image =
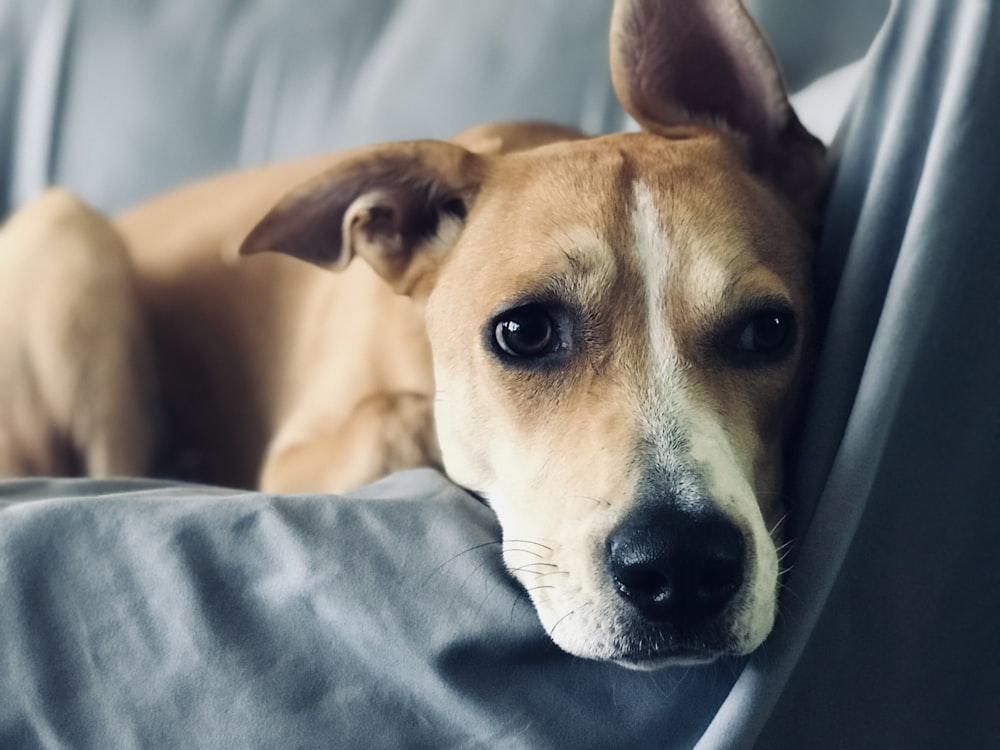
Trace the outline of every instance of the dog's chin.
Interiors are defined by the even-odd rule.
[[[644,621],[616,622],[612,619],[601,627],[581,632],[562,627],[568,624],[565,619],[556,629],[546,628],[554,642],[565,651],[578,657],[609,663],[634,671],[652,671],[668,668],[705,666],[722,659],[742,656],[754,651],[763,639],[749,638],[732,631],[730,624],[723,620],[695,633],[678,633],[673,629]]]
[[[737,646],[732,639],[713,639],[705,641],[698,639],[666,639],[655,645],[645,642],[631,645],[622,644],[611,652],[599,655],[600,660],[607,661],[631,670],[642,671],[652,671],[670,667],[694,667],[708,665],[720,659],[745,654],[747,650]]]
[[[742,657],[756,650],[769,637],[773,624],[773,617],[746,618],[747,610],[738,603],[731,609],[708,622],[697,626],[649,621],[622,603],[614,602],[601,606],[576,605],[572,616],[567,616],[562,608],[554,611],[544,603],[537,609],[544,627],[554,642],[565,651],[578,657],[610,663],[630,670],[651,671],[674,667],[684,668],[708,665],[719,660]]]

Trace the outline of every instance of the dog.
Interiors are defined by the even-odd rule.
[[[274,492],[345,491],[401,468],[434,466],[493,506],[503,531],[505,565],[525,587],[551,639],[572,654],[643,670],[753,652],[774,627],[779,574],[782,456],[813,341],[810,263],[827,173],[824,146],[801,126],[787,99],[779,69],[759,30],[736,0],[617,0],[611,17],[611,71],[617,96],[642,130],[589,138],[566,127],[541,124],[484,125],[448,140],[390,143],[229,175],[178,190],[111,220],[56,188],[11,218],[0,236],[0,474],[77,473],[92,476],[160,473]]]

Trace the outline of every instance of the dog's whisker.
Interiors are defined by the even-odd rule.
[[[792,556],[793,548],[788,548],[778,554],[777,561],[779,566]]]
[[[515,553],[520,553],[533,556],[537,558],[544,558],[544,554],[533,550],[527,550],[517,547],[505,547],[503,551],[505,555]]]
[[[504,540],[502,550],[504,555],[519,553],[532,556],[539,559],[544,559],[553,551],[551,547],[531,540],[521,539],[512,539],[508,540]],[[523,545],[535,545],[538,549],[526,549]]]
[[[527,539],[512,538],[503,540],[505,544],[506,543],[529,544],[535,545],[547,550],[552,551],[551,547],[535,540]]]
[[[534,574],[539,577],[543,577],[555,575],[571,576],[570,571],[562,570],[553,570],[555,571],[542,572]]]
[[[493,598],[495,593],[500,589],[505,587],[505,582],[501,580],[498,580],[493,582],[493,583],[484,594],[476,611],[476,616],[478,619],[489,601]],[[519,599],[525,598],[523,594],[518,592],[516,596],[515,602]]]
[[[558,569],[558,565],[553,563],[539,562],[535,562],[533,563],[529,563],[512,570],[514,571],[537,572],[529,569],[533,568],[540,567],[545,567],[554,568]]]
[[[425,585],[436,575],[447,566],[466,555],[492,546],[499,546],[503,544],[500,540],[485,542],[465,549],[457,553],[432,569],[425,579],[422,581],[421,586]]]
[[[786,599],[790,597],[798,602],[802,602],[801,596],[791,587],[784,582],[779,575],[779,584],[778,586],[781,597]],[[779,607],[777,611],[779,616],[784,617],[784,611]]]
[[[596,505],[603,506],[609,506],[612,504],[608,501],[603,499],[588,495],[571,495],[569,499],[574,499],[585,500],[591,502]]]
[[[780,516],[777,520],[768,531],[769,536],[773,538],[781,526],[784,524],[788,517],[788,513],[787,512]]]
[[[558,619],[553,625],[552,627],[547,630],[547,632],[550,638],[554,638],[554,634],[556,629],[566,620],[573,615],[576,614],[576,610],[571,610]]]
[[[509,617],[512,621],[514,617],[514,611],[518,604],[526,603],[530,609],[533,607],[530,599],[522,589],[517,594],[512,602]]]
[[[779,566],[778,570],[778,574],[779,578],[782,578],[788,574],[794,569],[795,566],[794,563],[786,566]]]
[[[521,573],[533,576],[538,579],[555,575],[567,576],[571,575],[569,571],[561,570],[556,566],[550,566],[558,569],[545,571],[538,571],[530,569],[531,565],[509,569],[509,573],[516,575]]]
[[[525,591],[529,593],[536,591],[548,589],[553,589],[557,587],[550,585],[535,585],[537,586],[525,587]]]
[[[515,540],[511,542],[505,542],[502,550],[505,555],[518,553],[531,556],[541,560],[547,559],[553,550],[545,545],[539,545],[539,549],[527,549],[520,545],[528,544],[527,540]]]
[[[794,547],[794,540],[788,540],[781,544],[776,545],[775,550],[780,559],[787,555],[791,552]]]

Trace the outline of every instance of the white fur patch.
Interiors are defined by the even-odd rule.
[[[692,395],[691,385],[685,382],[690,375],[682,372],[676,344],[668,322],[665,296],[669,279],[669,240],[648,187],[637,180],[635,184],[632,224],[640,270],[645,282],[648,337],[651,355],[650,386],[643,409],[654,451],[653,460],[678,479],[686,474],[682,467],[693,465],[703,475],[706,490],[719,508],[749,534],[753,561],[748,572],[752,577],[743,596],[748,605],[741,614],[736,635],[752,642],[770,630],[775,600],[776,554],[760,512],[751,482],[753,460],[751,456],[738,455],[737,448],[726,433],[721,417],[699,403]],[[674,487],[677,501],[684,502],[684,487]],[[711,287],[719,287],[718,274],[710,274]]]
[[[670,383],[674,381],[677,358],[675,345],[667,324],[664,293],[668,278],[668,260],[669,250],[666,233],[655,206],[653,197],[648,187],[638,180],[634,186],[632,225],[641,274],[645,282],[648,333],[653,362],[656,368],[654,383]]]

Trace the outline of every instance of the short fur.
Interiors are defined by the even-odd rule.
[[[732,0],[619,0],[611,23],[612,73],[620,98],[645,131],[589,138],[559,125],[513,124],[477,127],[447,142],[419,141],[375,146],[221,177],[181,189],[114,219],[105,219],[63,190],[53,190],[12,218],[0,234],[0,473],[166,474],[269,491],[345,491],[399,468],[434,465],[493,505],[504,531],[504,561],[526,588],[553,640],[573,653],[642,669],[745,653],[759,646],[773,626],[776,605],[782,452],[811,344],[811,238],[825,181],[823,149],[795,120],[772,57],[749,16]],[[506,316],[528,304],[547,310],[557,338],[545,357],[518,359],[497,346]],[[795,322],[788,350],[768,361],[738,362],[744,336],[756,338],[755,317],[772,308]]]

